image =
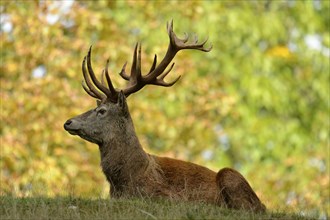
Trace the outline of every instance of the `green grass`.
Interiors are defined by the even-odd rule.
[[[274,212],[270,212],[263,214],[255,214],[248,212],[228,210],[211,205],[198,203],[178,202],[173,202],[166,200],[148,200],[135,199],[131,200],[125,199],[86,199],[71,197],[48,198],[38,197],[17,198],[9,196],[2,196],[0,199],[0,219],[31,219],[35,220],[40,219],[126,219],[189,219],[222,219],[226,220],[245,219],[308,219],[296,214]]]

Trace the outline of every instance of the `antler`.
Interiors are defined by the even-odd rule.
[[[105,100],[107,98],[111,100],[109,101],[115,102],[117,101],[118,91],[114,88],[109,75],[108,70],[108,65],[109,61],[108,59],[105,67],[102,73],[102,82],[99,82],[96,77],[92,68],[91,61],[91,50],[92,46],[91,46],[88,52],[87,56],[85,56],[83,61],[82,64],[82,70],[84,78],[85,81],[81,82],[84,89],[89,95],[93,97],[101,100]],[[108,84],[108,88],[106,87],[103,79],[104,74],[106,75],[106,79]],[[86,65],[86,61],[87,59],[87,64],[88,72],[87,74]],[[106,95],[104,95],[98,90],[100,90]],[[90,79],[91,77],[92,81],[91,83]],[[87,86],[85,84],[86,82]]]
[[[189,37],[186,33],[183,39],[177,37],[173,30],[173,21],[172,21],[166,25],[170,41],[167,51],[164,57],[157,67],[157,55],[154,56],[153,63],[149,71],[146,75],[142,75],[141,66],[141,44],[137,43],[134,50],[130,76],[127,74],[125,70],[127,63],[124,64],[120,74],[120,76],[129,82],[127,87],[121,91],[127,96],[138,91],[148,84],[169,87],[175,84],[180,79],[181,75],[171,82],[165,82],[164,79],[174,67],[174,63],[166,70],[167,67],[171,62],[175,56],[180,50],[189,49],[198,50],[208,52],[212,49],[212,46],[205,48],[206,40],[198,44],[198,40],[197,35],[193,43],[188,43]],[[102,100],[106,98],[113,102],[116,102],[118,97],[119,91],[114,88],[108,73],[108,60],[104,70],[103,71],[102,82],[99,82],[96,78],[91,65],[91,49],[90,47],[87,57],[87,66],[90,77],[95,86],[105,94],[105,96],[93,86],[87,74],[86,67],[85,68],[86,56],[83,61],[82,67],[84,78],[88,88],[83,83],[83,87],[88,94],[95,98]],[[104,74],[106,77],[108,88],[105,85],[103,78]]]

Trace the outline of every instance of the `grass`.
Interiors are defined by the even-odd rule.
[[[71,197],[65,197],[51,198],[37,197],[17,198],[9,196],[2,196],[0,199],[0,219],[31,219],[35,220],[42,219],[128,219],[186,219],[190,220],[197,219],[222,219],[226,220],[245,219],[312,219],[295,214],[275,212],[270,212],[263,214],[256,214],[248,212],[236,211],[220,208],[216,206],[206,204],[185,202],[173,202],[166,200],[149,200],[135,199],[131,200],[125,199],[86,199]]]

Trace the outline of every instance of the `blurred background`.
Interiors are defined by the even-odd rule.
[[[165,24],[173,18],[175,31],[180,38],[186,33],[197,34],[202,41],[208,37],[213,46],[212,52],[186,51],[180,52],[175,59],[176,65],[166,80],[172,80],[180,74],[182,78],[175,86],[168,88],[150,86],[128,98],[128,102],[138,135],[145,150],[154,154],[173,157],[204,165],[216,171],[224,167],[234,167],[246,177],[269,209],[276,210],[290,210],[329,214],[329,68],[330,44],[329,34],[330,10],[329,1],[297,1],[112,1],[0,1],[1,27],[0,31],[1,49],[0,75],[1,79],[1,162],[1,195],[30,196],[59,196],[108,197],[108,186],[99,166],[100,159],[97,146],[70,135],[63,128],[63,123],[69,118],[95,107],[95,100],[87,95],[81,87],[82,76],[80,63],[92,44],[94,71],[100,73],[107,59],[110,59],[110,69],[116,88],[125,87],[125,82],[118,74],[126,60],[130,67],[134,46],[137,41],[142,42],[142,70],[147,71],[150,67],[155,53],[161,59],[166,52],[168,41]]]

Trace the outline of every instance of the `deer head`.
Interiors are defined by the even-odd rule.
[[[101,82],[97,79],[92,68],[91,61],[91,46],[86,57],[85,55],[82,64],[82,70],[84,78],[82,85],[84,89],[89,95],[98,100],[98,107],[66,121],[63,128],[73,135],[77,135],[86,140],[101,145],[107,142],[112,138],[126,134],[135,134],[133,125],[126,102],[126,98],[130,95],[138,91],[148,84],[159,86],[169,87],[175,84],[180,79],[180,75],[173,82],[165,82],[164,79],[173,68],[174,62],[166,71],[166,69],[176,55],[180,50],[189,49],[197,50],[206,52],[210,51],[213,47],[205,48],[206,40],[200,43],[196,36],[193,43],[188,43],[189,37],[186,33],[183,39],[178,38],[173,31],[173,20],[167,26],[167,30],[169,37],[169,45],[166,54],[157,66],[157,55],[154,56],[154,60],[148,73],[142,75],[141,68],[141,44],[137,43],[134,50],[132,64],[130,74],[127,74],[125,68],[127,63],[124,64],[120,74],[122,78],[128,81],[127,87],[123,89],[115,89],[112,83],[108,71],[108,60],[102,73]]]

